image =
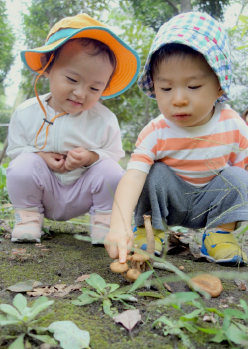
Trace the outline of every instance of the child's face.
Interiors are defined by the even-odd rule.
[[[181,127],[187,127],[205,125],[211,118],[214,111],[213,109],[214,103],[222,93],[217,77],[207,63],[202,60],[195,58],[185,57],[181,58],[177,57],[172,57],[167,60],[161,62],[153,77],[154,88],[159,109],[166,119]]]
[[[52,66],[50,71],[47,71],[43,74],[50,80],[50,89],[52,96],[48,103],[56,112],[64,112],[72,114],[87,110],[93,107],[100,98],[106,86],[113,71],[113,67],[108,58],[100,54],[96,56],[90,55],[92,52],[92,48],[90,45],[85,47],[74,41],[69,41],[62,49],[59,55]]]

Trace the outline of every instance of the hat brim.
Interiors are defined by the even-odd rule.
[[[59,38],[50,44],[48,39],[47,45],[38,48],[27,50],[21,52],[21,57],[24,63],[29,69],[38,74],[42,69],[40,57],[41,57],[42,53],[53,51],[71,39],[82,38],[89,38],[98,40],[109,46],[116,56],[117,63],[116,70],[107,89],[102,93],[102,98],[105,99],[116,97],[130,88],[136,80],[140,69],[140,59],[136,51],[129,46],[110,30],[107,28],[96,26],[98,27],[90,27],[78,29],[70,29],[70,34],[63,38]]]

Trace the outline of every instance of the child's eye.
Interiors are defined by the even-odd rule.
[[[67,79],[72,82],[77,82],[77,81],[67,76]]]
[[[170,88],[162,88],[162,91],[170,91],[172,89]]]
[[[91,90],[98,92],[100,90],[92,87],[91,87]]]
[[[189,86],[189,89],[197,89],[201,87],[201,85],[197,86]]]

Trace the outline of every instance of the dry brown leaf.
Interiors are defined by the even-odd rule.
[[[139,321],[141,321],[141,316],[138,308],[133,310],[129,310],[125,311],[124,312],[113,317],[114,321],[117,323],[121,323],[124,327],[130,331],[132,330]]]
[[[165,288],[170,292],[172,292],[172,290],[170,286],[168,285],[170,284],[164,283]]]
[[[15,254],[13,255],[18,254],[16,255],[21,254],[26,254],[26,249],[24,248],[16,248],[12,249],[12,250],[11,254]]]
[[[214,317],[213,315],[204,315],[202,320],[206,322],[209,322],[216,323],[217,321]]]
[[[237,285],[240,290],[244,291],[248,291],[248,281],[246,280],[235,279],[234,281],[236,285]]]
[[[90,276],[90,274],[86,274],[79,276],[76,280],[75,282],[82,282],[89,278]]]
[[[77,290],[79,290],[82,286],[82,285],[78,283],[76,284],[75,284],[68,286],[65,284],[56,284],[53,286],[46,286],[34,288],[32,292],[27,292],[28,295],[31,296],[35,297],[40,296],[46,296],[63,297],[67,295],[71,292]]]

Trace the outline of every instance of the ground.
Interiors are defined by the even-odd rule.
[[[118,274],[112,273],[109,266],[112,261],[103,247],[92,246],[90,242],[80,241],[75,238],[75,232],[86,236],[88,228],[82,224],[78,225],[70,223],[55,223],[47,220],[45,224],[51,234],[45,236],[41,246],[33,244],[12,244],[6,233],[10,229],[9,224],[2,220],[0,224],[1,233],[0,254],[0,303],[7,303],[11,304],[16,293],[7,290],[8,287],[17,283],[28,280],[37,280],[43,284],[52,285],[61,283],[69,285],[73,284],[78,277],[85,274],[97,273],[109,283],[117,283],[122,287],[130,285]],[[79,328],[89,331],[91,340],[90,345],[91,349],[100,349],[155,348],[164,349],[185,348],[177,336],[170,335],[165,337],[161,329],[152,328],[152,323],[161,316],[165,314],[172,319],[178,319],[178,312],[171,307],[149,307],[150,302],[155,298],[135,294],[138,298],[138,302],[133,305],[140,310],[142,319],[130,333],[121,324],[117,324],[107,315],[103,313],[100,303],[95,303],[81,307],[70,304],[72,299],[76,299],[82,292],[75,291],[62,298],[50,297],[56,301],[45,313],[39,325],[47,326],[54,321],[63,320],[72,320]],[[222,305],[236,308],[240,299],[248,300],[248,292],[239,288],[234,280],[239,278],[239,274],[247,271],[247,267],[239,268],[225,267],[202,261],[190,254],[184,255],[178,254],[174,255],[165,255],[164,258],[175,266],[182,269],[185,274],[195,274],[201,272],[214,272],[218,271],[223,284],[224,290],[219,297],[204,301],[210,306],[223,311]],[[195,348],[231,348],[227,342],[217,343],[210,342],[211,336],[204,333],[189,335]],[[173,293],[191,291],[184,281],[170,281],[174,274],[170,272],[156,269],[157,276],[164,279],[169,285]],[[194,254],[199,253],[200,233],[191,232],[187,237],[190,247]],[[4,336],[9,333],[6,327],[1,329],[0,345],[2,349],[8,348],[9,342],[4,340]],[[154,286],[149,290],[158,295],[160,294],[159,289]],[[39,342],[32,342],[32,348],[42,348]],[[119,313],[125,310],[121,305],[116,304]],[[23,293],[31,304],[34,299]],[[23,255],[16,250],[21,248],[26,250]],[[228,279],[229,273],[233,273],[232,279]],[[244,248],[247,249],[247,241],[244,241]],[[145,288],[137,291],[148,292]],[[87,287],[85,280],[82,286]]]

